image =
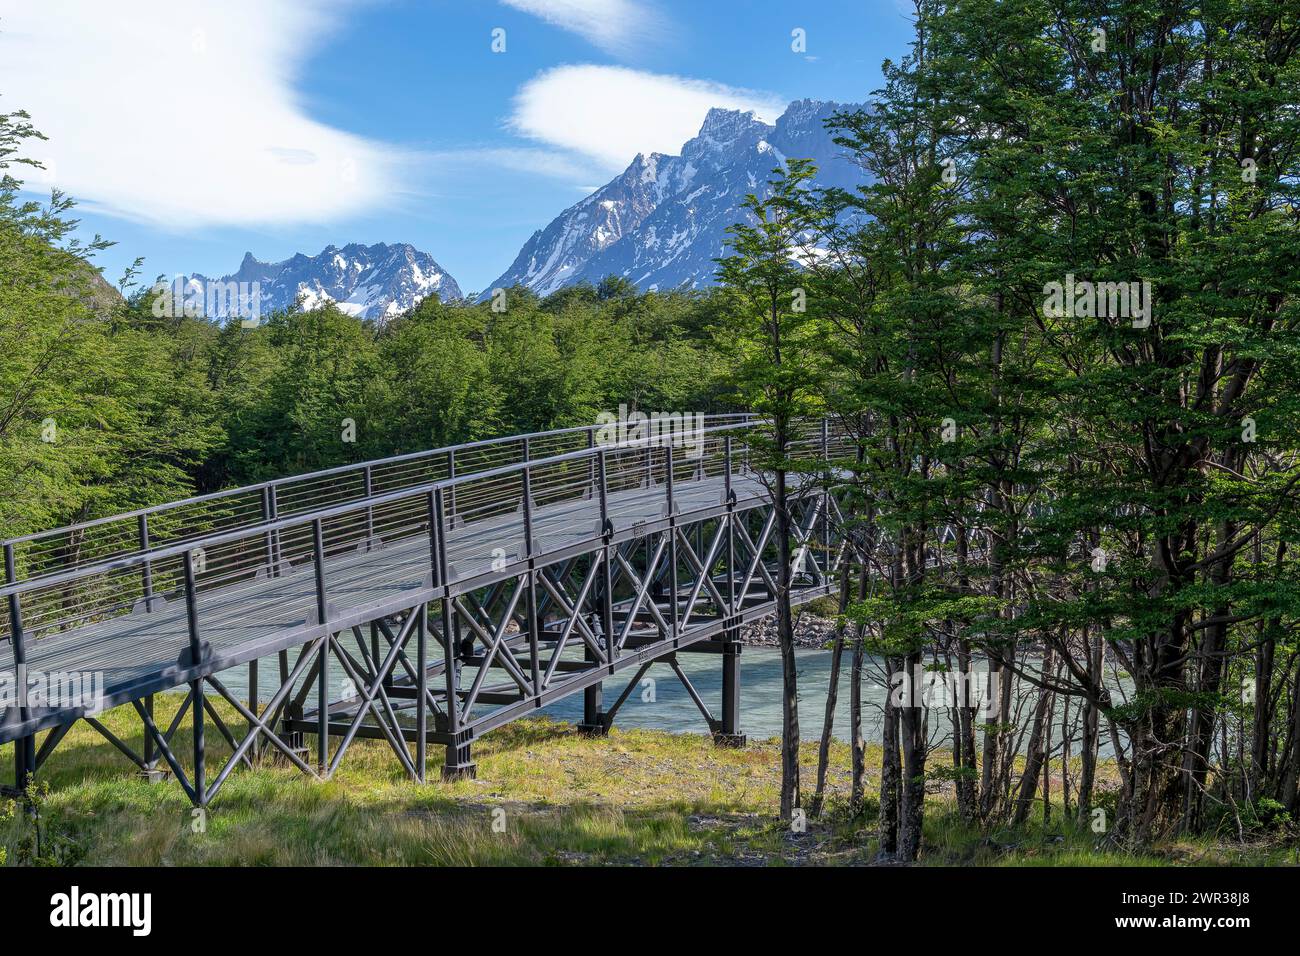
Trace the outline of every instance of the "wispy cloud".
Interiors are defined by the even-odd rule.
[[[30,153],[50,166],[35,184],[56,185],[106,213],[188,229],[201,226],[326,222],[379,205],[401,192],[403,178],[414,157],[388,145],[347,133],[308,117],[294,88],[299,69],[353,4],[347,0],[136,0],[129,4],[87,3],[76,0],[0,0],[0,85],[6,109],[27,109],[50,142],[34,144]]]
[[[508,126],[518,134],[592,158],[607,170],[622,170],[637,153],[677,153],[684,142],[696,134],[710,107],[755,111],[759,118],[770,122],[784,110],[784,101],[775,94],[738,88],[703,80],[597,65],[570,65],[547,70],[527,82],[517,93]]]
[[[468,167],[480,168],[487,166],[519,173],[564,180],[589,175],[593,170],[591,162],[579,157],[539,148],[485,147],[467,147],[424,154],[426,162],[433,171],[450,170],[460,171]]]
[[[652,6],[639,0],[500,0],[505,5],[538,17],[558,27],[576,33],[606,52],[623,55],[633,52],[640,46],[655,42],[666,30],[665,20]]]

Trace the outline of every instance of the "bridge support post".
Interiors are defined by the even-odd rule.
[[[476,775],[476,765],[472,760],[470,740],[466,738],[462,743],[449,743],[446,747],[446,757],[442,772],[442,780],[447,781],[453,781],[467,779],[474,779]]]
[[[26,671],[23,619],[20,596],[12,593],[8,599],[9,621],[11,650],[16,671],[25,681]],[[36,773],[36,752],[34,735],[29,735],[15,740],[15,789],[20,794],[24,793]],[[12,543],[6,543],[3,549],[5,580],[8,584],[17,583],[17,577],[14,547]],[[19,709],[19,719],[27,719],[31,714],[23,694],[21,698],[24,702]]]
[[[416,774],[418,782],[425,783],[427,775],[428,669],[427,644],[428,640],[428,604],[421,603],[415,612],[417,616],[417,650],[416,717],[417,724],[416,741]]]
[[[144,779],[150,783],[161,783],[166,777],[166,772],[158,768],[159,759],[156,742],[145,726],[144,731],[143,754],[143,766],[141,773]],[[154,695],[149,695],[144,698],[143,707],[148,716],[152,719],[154,715]]]
[[[585,736],[594,737],[607,735],[609,729],[602,712],[603,704],[603,683],[597,683],[584,689],[584,713],[583,720],[578,726],[579,732]],[[596,657],[589,647],[585,647],[584,660],[591,663],[596,662]]]
[[[35,776],[35,736],[30,736],[16,739],[14,743],[15,759],[15,791],[19,796],[23,795]]]
[[[746,736],[739,731],[740,689],[739,657],[743,646],[739,639],[739,624],[728,626],[723,635],[722,670],[722,703],[719,729],[713,734],[715,745],[732,747],[744,747],[747,742]]]
[[[201,679],[191,682],[191,690],[193,694],[192,710],[194,767],[192,784],[194,793],[193,802],[198,809],[207,807],[205,719],[205,698]]]

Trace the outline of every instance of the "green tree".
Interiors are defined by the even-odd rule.
[[[487,347],[475,314],[472,310],[419,308],[409,317],[393,321],[379,340],[379,363],[383,370],[382,387],[376,390],[369,417],[382,432],[386,449],[395,452],[439,447],[489,437],[500,432],[505,395],[499,382],[492,379]]]
[[[807,308],[803,274],[797,263],[815,211],[807,187],[816,170],[808,160],[791,160],[786,170],[777,170],[767,199],[750,194],[743,206],[750,220],[730,227],[732,254],[720,260],[718,275],[725,289],[729,322],[724,326],[732,359],[735,388],[740,404],[760,415],[768,423],[755,433],[753,464],[772,477],[770,492],[776,516],[777,572],[775,601],[783,677],[781,818],[788,820],[802,803],[798,751],[800,738],[791,593],[795,505],[815,483],[804,467],[793,460],[802,421],[823,409],[821,384],[824,371],[818,346],[818,328]]]
[[[1117,3],[966,0],[933,8],[925,22],[944,94],[964,121],[964,157],[977,199],[968,211],[970,229],[997,257],[1001,300],[1035,336],[1007,341],[1028,362],[1030,349],[1058,376],[1053,418],[1039,451],[1039,481],[1050,495],[1020,534],[1040,575],[1013,626],[1025,641],[1046,641],[1065,659],[1064,686],[1111,722],[1123,776],[1118,833],[1142,842],[1174,827],[1198,828],[1210,778],[1212,729],[1227,711],[1229,665],[1262,619],[1295,619],[1294,568],[1283,563],[1266,571],[1247,557],[1255,543],[1291,534],[1275,522],[1294,513],[1296,473],[1280,450],[1293,447],[1295,361],[1298,125],[1293,106],[1300,95],[1293,12],[1231,0],[1199,7],[1146,0]],[[1103,650],[1133,677],[1136,694],[1121,707],[1101,683],[1097,659]]]
[[[201,374],[182,365],[172,337],[132,325],[120,295],[105,283],[88,259],[108,244],[97,237],[85,246],[72,239],[71,200],[56,192],[47,205],[19,199],[20,182],[8,171],[16,165],[34,165],[19,155],[23,140],[38,136],[24,113],[0,114],[0,363],[0,481],[8,491],[0,500],[0,534],[7,536],[56,526],[181,496],[192,488],[190,472],[218,439],[220,431],[206,404]],[[64,554],[75,556],[80,542],[64,542]]]

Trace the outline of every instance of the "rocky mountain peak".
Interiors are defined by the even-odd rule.
[[[221,277],[220,282],[258,282],[262,313],[290,307],[300,301],[309,308],[331,301],[348,314],[381,322],[398,313],[410,309],[432,293],[447,301],[463,297],[454,279],[430,256],[407,243],[366,245],[351,242],[341,248],[332,244],[313,257],[300,252],[281,262],[261,262],[250,252],[246,253],[237,272]],[[197,274],[189,278],[192,283],[209,283],[209,278]],[[221,319],[228,317],[219,313],[208,318]]]
[[[762,122],[750,111],[715,108],[708,111],[697,135],[684,144],[679,155],[638,154],[622,174],[571,207],[528,240],[509,269],[482,295],[486,298],[492,289],[521,283],[543,296],[579,281],[597,283],[608,274],[626,277],[642,289],[696,288],[715,284],[716,259],[725,254],[728,227],[744,216],[741,205],[748,193],[763,193],[774,169],[784,165],[788,157],[808,157],[817,161],[819,184],[850,187],[863,181],[863,172],[846,159],[824,126],[824,120],[840,109],[855,108],[823,101],[803,100],[793,103],[774,125]]]

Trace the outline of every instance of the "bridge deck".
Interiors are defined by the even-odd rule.
[[[196,676],[183,658],[190,644],[185,602],[176,602],[27,641],[28,671],[49,673],[102,672],[107,700],[114,703],[183,684]],[[282,569],[279,577],[262,577],[198,594],[198,629],[211,650],[202,672],[209,673],[301,643],[306,633],[317,626],[315,571],[311,561]],[[340,620],[355,611],[406,601],[429,586],[430,555],[428,535],[419,534],[335,555],[324,561],[330,621]],[[522,514],[517,513],[464,524],[446,533],[446,551],[456,579],[489,581],[503,553],[511,563],[524,553]],[[533,511],[533,536],[543,554],[555,554],[599,539],[598,511],[590,500],[577,499],[539,506]],[[607,510],[616,529],[658,521],[664,514],[664,488],[652,487],[609,494]],[[687,513],[720,506],[725,486],[722,475],[677,482],[674,492],[678,512]],[[752,475],[732,475],[740,511],[765,499],[767,493]],[[42,708],[32,714],[44,728],[66,722],[77,714]],[[0,641],[0,673],[14,667],[11,645]],[[17,726],[0,726],[0,743],[17,737]],[[509,578],[513,572],[503,572],[496,577]]]

